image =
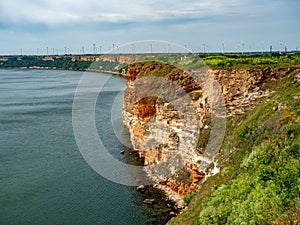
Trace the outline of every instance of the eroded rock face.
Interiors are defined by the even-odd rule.
[[[134,150],[138,151],[140,157],[144,158],[145,168],[150,177],[157,183],[168,188],[175,193],[184,196],[199,189],[198,183],[202,181],[208,175],[218,171],[215,165],[207,165],[203,167],[204,160],[201,160],[202,155],[206,150],[207,141],[211,130],[211,119],[212,112],[207,94],[198,82],[186,73],[174,67],[160,63],[147,62],[129,65],[129,69],[126,78],[127,87],[124,98],[123,115],[124,124],[128,127],[131,135],[131,140]],[[205,71],[217,81],[221,87],[226,106],[227,116],[241,114],[254,107],[254,101],[270,94],[270,90],[262,90],[261,86],[267,81],[280,78],[293,71],[292,69],[275,69],[267,68],[263,70],[211,70]]]
[[[198,136],[204,128],[209,126],[210,119],[210,108],[207,102],[207,97],[201,87],[187,74],[169,65],[164,65],[156,63],[146,63],[145,65],[137,64],[130,65],[126,79],[127,83],[127,87],[124,98],[123,119],[125,124],[129,129],[131,136],[131,140],[134,150],[138,151],[140,157],[144,158],[146,169],[150,177],[154,179],[156,183],[169,186],[173,190],[183,195],[187,194],[192,190],[196,188],[195,184],[205,177],[203,172],[198,171],[197,162],[199,156],[196,152],[198,143]],[[165,74],[162,74],[158,77],[147,77],[147,74],[157,70],[157,67],[164,67]]]
[[[256,100],[269,95],[272,92],[269,90],[262,90],[262,85],[269,81],[278,79],[283,77],[296,70],[292,68],[274,68],[268,67],[263,69],[252,69],[248,70],[244,69],[240,70],[228,70],[220,69],[211,71],[216,79],[217,79],[222,88],[223,95],[226,103],[227,110],[227,114],[230,116],[238,114],[242,114],[250,109],[254,108]]]

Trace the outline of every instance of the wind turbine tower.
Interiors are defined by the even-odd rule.
[[[222,42],[222,53],[223,55],[225,51],[224,42]]]

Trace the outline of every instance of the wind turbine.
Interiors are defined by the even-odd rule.
[[[261,42],[261,54],[263,54],[263,51],[265,43],[262,41]]]
[[[246,43],[242,42],[242,54],[244,54],[244,50],[245,44]]]
[[[223,55],[225,51],[224,42],[222,42],[222,53]]]
[[[280,41],[279,46],[280,44],[279,54],[281,54],[282,43]]]

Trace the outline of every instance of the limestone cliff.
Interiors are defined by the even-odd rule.
[[[174,192],[182,197],[199,189],[198,183],[207,176],[218,172],[217,164],[209,164],[203,166],[202,156],[205,152],[211,129],[211,120],[213,115],[207,94],[202,85],[187,73],[173,66],[155,62],[144,62],[129,65],[126,79],[127,87],[124,98],[123,115],[123,120],[131,135],[131,140],[134,150],[139,152],[140,158],[144,158],[145,168],[150,177],[162,187]],[[243,113],[253,107],[256,101],[270,94],[271,91],[262,89],[262,84],[271,79],[277,79],[291,72],[293,69],[275,69],[268,68],[261,70],[209,70],[205,72],[219,82],[224,98],[228,116]]]

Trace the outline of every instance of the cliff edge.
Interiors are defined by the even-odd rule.
[[[218,158],[214,156],[214,160],[207,162],[203,159],[212,127],[213,112],[209,103],[209,95],[202,84],[187,73],[173,66],[159,62],[148,62],[135,63],[128,66],[128,72],[126,76],[127,88],[124,95],[123,118],[124,124],[128,127],[133,148],[144,161],[145,169],[150,178],[161,188],[165,190],[173,199],[177,201],[180,207],[184,207],[183,198],[192,192],[199,190],[201,182],[207,178],[219,172]],[[220,86],[226,108],[226,117],[241,115],[254,108],[257,104],[266,101],[266,97],[274,92],[269,89],[262,89],[263,84],[286,76],[295,70],[288,67],[284,69],[267,67],[263,69],[226,70],[222,69],[204,71],[208,76],[213,78]],[[215,149],[216,153],[222,149]]]

